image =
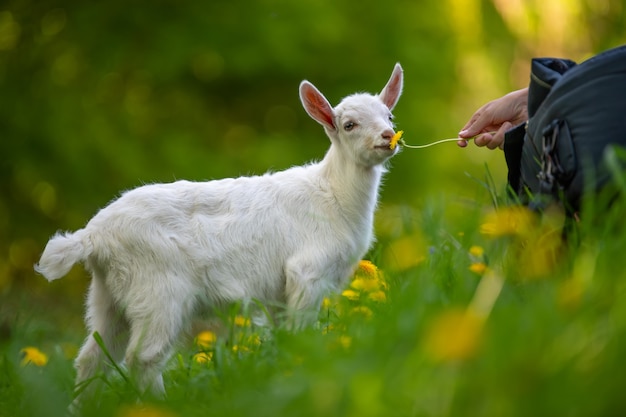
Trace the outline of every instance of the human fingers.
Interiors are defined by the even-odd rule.
[[[484,147],[488,145],[493,139],[493,134],[491,133],[484,133],[477,135],[474,139],[474,144],[479,147]]]
[[[492,132],[483,134],[478,136],[474,141],[478,147],[486,147],[491,150],[498,148],[503,148],[504,144],[504,139],[506,131],[510,129],[513,125],[509,122],[504,122],[496,132]]]
[[[492,101],[477,111],[464,128],[459,133],[459,137],[467,139],[475,136],[484,132],[489,132],[498,129],[503,120],[499,120],[495,117],[498,113],[494,112],[495,108]]]

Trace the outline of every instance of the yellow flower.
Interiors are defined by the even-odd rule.
[[[258,334],[253,334],[248,337],[247,342],[249,345],[256,346],[260,346],[262,342],[261,338],[260,337]]]
[[[473,245],[475,246],[471,246],[469,250],[469,254],[475,257],[479,258],[483,256],[484,254],[484,250],[481,246]]]
[[[178,415],[173,412],[165,409],[159,408],[153,405],[142,404],[140,405],[123,406],[116,414],[116,417],[175,417]]]
[[[496,237],[511,235],[523,235],[533,230],[535,222],[535,214],[526,207],[514,206],[499,209],[486,215],[480,228],[481,233],[489,236]]]
[[[235,352],[251,352],[250,348],[244,345],[241,346],[237,344],[236,344],[232,346],[232,351]]]
[[[381,283],[376,279],[370,279],[356,278],[351,282],[350,286],[356,290],[362,291],[369,292],[380,289]]]
[[[360,298],[360,294],[356,291],[348,289],[346,290],[344,290],[341,295],[346,298],[350,300],[355,301],[359,299]]]
[[[250,319],[241,315],[237,315],[234,319],[234,324],[239,327],[249,327],[251,324]]]
[[[404,132],[401,129],[400,131],[396,132],[390,141],[389,146],[389,147],[391,150],[395,149],[396,146],[398,142],[401,138]]]
[[[211,352],[199,352],[194,355],[193,358],[197,363],[201,363],[203,364],[212,361],[213,353]]]
[[[339,344],[345,349],[351,348],[350,347],[352,343],[352,339],[350,336],[342,335],[339,338]]]
[[[477,274],[481,275],[486,271],[487,267],[485,263],[481,262],[474,262],[476,263],[472,263],[469,268],[470,270],[471,271]]]
[[[425,349],[429,356],[434,360],[443,362],[467,359],[475,355],[480,345],[483,321],[473,313],[455,309],[446,312],[435,318],[427,333],[425,341]]]
[[[327,334],[335,330],[335,326],[331,323],[322,328],[322,334]]]
[[[324,297],[322,301],[322,309],[326,310],[330,308],[332,306],[332,302],[329,297]]]
[[[20,350],[23,355],[23,358],[21,364],[23,367],[30,363],[37,366],[45,366],[48,361],[48,356],[35,347],[26,347]]]
[[[212,332],[207,330],[202,332],[197,335],[196,339],[196,343],[199,347],[204,348],[209,348],[214,345],[217,339],[215,333]]]
[[[571,310],[579,306],[583,298],[585,291],[585,287],[583,282],[575,278],[569,278],[559,284],[556,295],[557,297],[557,303],[562,309]]]
[[[384,253],[385,262],[388,267],[395,271],[402,271],[416,266],[425,261],[428,249],[427,248],[423,238],[420,234],[416,233],[411,235],[407,235],[393,241],[391,243],[387,248]]]
[[[369,278],[379,278],[379,271],[376,265],[371,262],[372,261],[366,260],[361,260],[358,265],[356,275],[364,275]]]
[[[355,307],[350,311],[351,315],[360,315],[367,319],[371,318],[373,315],[373,313],[371,309],[365,306],[358,306],[356,307]]]
[[[368,299],[369,299],[376,302],[385,302],[387,299],[385,292],[381,290],[380,290],[372,292],[368,295]]]
[[[560,255],[562,254],[563,242],[560,230],[551,230],[543,227],[535,231],[535,233],[523,242],[518,245],[516,256],[521,275],[525,278],[532,279],[552,276],[553,271],[559,264]]]

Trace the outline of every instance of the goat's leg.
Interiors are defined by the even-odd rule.
[[[295,330],[315,322],[324,295],[334,288],[334,276],[338,273],[330,268],[321,269],[317,267],[314,261],[302,261],[293,259],[288,262],[286,269],[286,297],[289,316],[289,327]]]
[[[151,298],[149,303],[145,303],[128,316],[131,327],[130,340],[125,357],[126,363],[133,379],[142,393],[148,392],[157,396],[163,396],[165,391],[161,372],[172,353],[173,347],[182,329],[185,315],[184,310],[184,300],[177,299],[173,294],[159,294],[155,297]]]
[[[121,362],[128,340],[128,326],[121,314],[116,308],[113,298],[100,277],[94,273],[88,296],[86,320],[89,333],[75,361],[76,377],[76,388],[80,393],[75,401],[76,405],[80,397],[93,392],[95,385],[93,380],[102,369],[104,353],[94,338],[94,332],[98,333],[102,339],[104,346],[113,359],[117,362]]]

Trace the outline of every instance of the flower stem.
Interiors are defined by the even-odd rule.
[[[476,138],[478,135],[477,135],[470,138],[452,138],[442,139],[437,141],[422,145],[409,145],[405,143],[404,139],[400,139],[399,142],[403,147],[415,149],[421,149],[426,148],[443,143],[448,142],[455,141],[464,140],[468,141]],[[494,131],[492,132],[488,132],[486,133],[493,134],[498,133]],[[485,133],[484,132],[479,134],[479,135]]]

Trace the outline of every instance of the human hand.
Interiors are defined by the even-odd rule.
[[[466,147],[469,139],[474,138],[474,142],[477,146],[481,147],[485,146],[490,149],[494,149],[498,147],[502,148],[504,143],[504,135],[506,131],[528,119],[527,107],[528,97],[528,89],[526,88],[509,93],[502,97],[487,103],[477,110],[459,133],[459,138],[462,138],[456,143],[461,147]]]

